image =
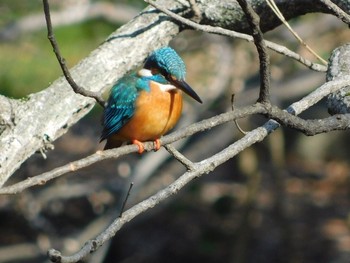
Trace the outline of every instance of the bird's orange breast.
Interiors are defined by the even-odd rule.
[[[117,134],[113,136],[113,139],[124,141],[137,140],[141,141],[156,140],[175,126],[181,115],[183,102],[182,101],[182,93],[180,90],[176,89],[168,91],[161,91],[156,82],[150,81],[150,92],[141,91],[136,101],[136,107],[134,115],[129,122],[124,125]]]

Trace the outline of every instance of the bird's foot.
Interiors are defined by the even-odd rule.
[[[160,139],[156,139],[154,142],[155,151],[158,151],[159,150],[161,146]]]
[[[140,154],[142,154],[143,153],[145,149],[144,148],[144,144],[141,142],[137,140],[132,140],[132,144],[137,145],[139,149],[138,152]],[[156,139],[154,142],[154,147],[155,151],[158,151],[159,150],[161,146],[160,139]]]
[[[138,146],[138,153],[141,154],[144,152],[144,147],[143,143],[137,140],[132,140],[132,144],[134,144]]]

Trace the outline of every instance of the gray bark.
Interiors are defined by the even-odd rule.
[[[327,81],[329,81],[346,76],[350,76],[350,44],[346,44],[334,50],[330,58],[330,65],[328,69],[327,76]],[[341,114],[350,113],[350,85],[349,85],[335,92],[328,96],[327,101],[328,110],[330,114]]]
[[[75,94],[63,78],[59,78],[46,89],[30,96],[25,100],[12,100],[0,95],[0,186],[4,184],[13,173],[19,168],[22,163],[38,150],[47,148],[50,142],[55,140],[66,132],[68,128],[89,112],[95,103],[92,99]],[[181,27],[167,16],[149,8],[112,34],[106,42],[102,44],[87,57],[71,69],[72,76],[78,84],[89,90],[96,91],[103,91],[127,72],[140,65],[149,52],[166,44],[181,31]],[[205,0],[198,0],[198,6],[202,14],[202,23],[218,26],[243,32],[247,32],[248,28],[243,15],[236,1],[230,0],[217,1]],[[288,19],[312,12],[330,12],[321,2],[310,0],[278,0],[277,3],[284,14]],[[270,30],[280,24],[267,6],[264,0],[254,0],[250,1],[261,17],[261,27],[263,31]],[[183,6],[173,0],[161,0],[156,2],[189,18],[190,14],[187,6]],[[350,3],[344,0],[332,1],[342,8],[345,12],[350,13]]]

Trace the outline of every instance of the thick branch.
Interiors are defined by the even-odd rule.
[[[28,100],[17,102],[18,107],[14,108],[12,114],[15,125],[9,126],[1,124],[0,153],[0,185],[3,185],[19,166],[36,151],[45,148],[48,143],[55,140],[67,131],[67,129],[85,115],[95,105],[93,100],[73,93],[64,78],[60,78],[44,91],[28,96]],[[72,77],[75,81],[88,90],[96,92],[103,91],[127,72],[139,65],[151,50],[167,44],[180,30],[178,23],[174,23],[172,19],[159,12],[154,12],[154,8],[149,8],[127,24],[111,35],[110,40],[100,46],[71,70]],[[229,0],[217,1],[214,6],[210,0],[198,0],[196,5],[202,14],[202,22],[214,26],[221,26],[227,29],[235,29],[242,32],[246,32],[248,28],[247,24],[241,19],[243,14],[237,2]],[[287,19],[311,12],[331,12],[321,2],[312,0],[282,0],[278,2],[280,10],[285,14]],[[261,18],[261,26],[263,32],[278,26],[280,22],[272,13],[264,0],[255,0],[250,2]],[[161,0],[156,3],[180,14],[184,15],[189,10],[189,6],[181,6],[178,1]],[[332,1],[339,6],[347,13],[350,9],[350,3],[344,0]]]
[[[114,158],[118,158],[123,155],[133,152],[137,152],[138,147],[134,145],[129,145],[127,146],[103,151],[99,151],[87,157],[67,164],[37,176],[32,177],[10,186],[0,188],[0,194],[14,194],[22,191],[32,186],[45,184],[48,181],[63,175],[91,165],[102,160]],[[237,110],[233,112],[224,113],[206,120],[193,124],[184,129],[179,130],[162,138],[161,143],[162,145],[172,143],[181,139],[192,135],[201,131],[207,130],[211,128],[235,119],[240,118],[259,113],[266,113],[264,107],[254,105]],[[150,151],[154,149],[154,144],[150,142],[145,144],[145,150]]]
[[[333,50],[332,54],[330,58],[330,65],[327,72],[327,82],[345,76],[350,76],[350,44],[346,44]],[[349,85],[335,92],[328,96],[327,100],[327,104],[329,113],[334,114],[339,114],[350,113],[350,85]]]
[[[4,184],[11,175],[24,161],[41,148],[45,148],[48,142],[54,141],[66,132],[68,128],[89,112],[94,105],[94,100],[84,97],[73,92],[64,78],[60,78],[47,89],[35,94],[30,95],[27,100],[18,102],[19,106],[13,108],[13,117],[16,125],[10,126],[1,126],[0,151],[0,186]],[[154,49],[167,44],[179,31],[178,25],[156,12],[149,12],[147,10],[112,35],[113,39],[104,43],[71,70],[72,77],[75,81],[88,90],[96,92],[102,92],[124,74],[142,63],[145,57]],[[171,0],[161,1],[171,7],[175,6]]]

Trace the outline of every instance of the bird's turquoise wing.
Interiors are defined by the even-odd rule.
[[[101,141],[118,132],[131,118],[134,114],[135,110],[135,102],[137,98],[138,94],[137,90],[136,85],[137,78],[132,75],[123,78],[112,88],[110,96],[107,105],[104,110],[103,119],[103,129],[101,137]]]

